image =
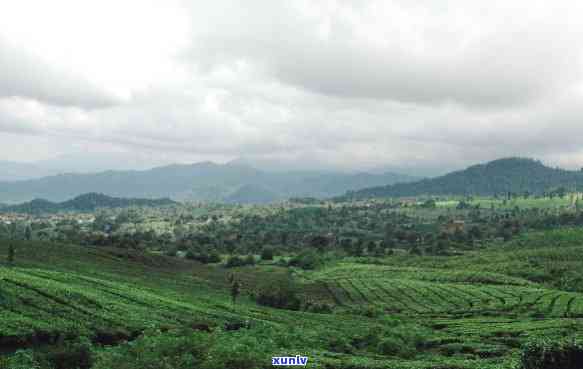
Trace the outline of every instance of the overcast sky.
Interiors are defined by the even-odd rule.
[[[50,1],[6,0],[0,6],[0,161],[40,161],[60,156],[81,158],[88,153],[123,158],[146,165],[170,162],[227,161],[241,156],[253,161],[281,162],[283,167],[359,169],[396,166],[448,169],[511,155],[532,156],[554,165],[575,168],[583,166],[583,3],[575,1],[363,0],[330,1],[220,0],[207,1],[149,0],[54,0]]]

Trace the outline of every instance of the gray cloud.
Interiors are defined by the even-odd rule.
[[[333,9],[324,9],[323,13],[307,15],[295,7],[274,2],[256,1],[245,5],[229,2],[228,12],[207,14],[212,31],[203,29],[196,37],[192,57],[203,67],[229,62],[237,58],[260,64],[282,81],[322,94],[344,97],[358,97],[426,104],[431,103],[455,102],[466,105],[490,107],[523,104],[550,94],[581,77],[581,54],[576,45],[579,33],[561,21],[551,22],[546,19],[524,17],[520,22],[520,13],[508,14],[514,9],[492,7],[490,18],[479,19],[479,8],[455,1],[450,2],[452,8],[459,7],[459,14],[440,13],[428,16],[423,14],[428,9],[417,9],[388,2],[354,2],[338,1]],[[374,14],[375,6],[383,9],[383,5],[392,4],[384,9],[393,13]],[[456,25],[456,16],[463,18],[463,25]],[[504,17],[517,17],[506,23]],[[382,25],[369,25],[380,20]],[[403,25],[408,19],[412,24]]]
[[[119,99],[71,72],[42,61],[27,52],[9,44],[0,38],[0,97],[19,97],[28,98],[60,106],[75,106],[89,109],[94,108],[101,108],[120,103]]]
[[[190,40],[169,65],[155,70],[173,73],[148,76],[147,87],[132,90],[132,99],[120,105],[101,89],[53,65],[39,63],[13,48],[0,47],[7,58],[0,58],[0,130],[59,141],[60,154],[69,154],[67,147],[83,141],[83,150],[133,152],[136,157],[164,156],[164,161],[229,160],[238,157],[295,167],[358,169],[393,167],[433,168],[432,173],[509,155],[532,156],[575,168],[583,163],[578,137],[583,137],[581,54],[583,50],[579,42],[581,9],[570,9],[559,2],[495,2],[484,4],[465,1],[335,1],[325,2],[219,1],[203,4],[183,3],[191,23]],[[115,76],[124,76],[123,70],[115,70]]]

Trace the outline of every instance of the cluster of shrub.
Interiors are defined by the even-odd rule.
[[[190,260],[193,260],[198,261],[205,264],[210,263],[218,263],[222,261],[221,257],[219,253],[215,251],[206,252],[202,251],[197,252],[190,250],[189,249],[186,253],[185,257]]]
[[[44,348],[36,351],[28,350],[20,350],[11,356],[7,357],[0,356],[0,369],[39,369],[43,368],[60,369],[88,369],[92,368],[94,363],[93,346],[90,340],[85,337],[78,338],[80,339],[63,341],[53,347]]]
[[[333,338],[328,342],[328,348],[330,351],[349,354],[353,354],[359,351],[366,351],[387,356],[396,356],[411,359],[419,352],[428,346],[428,343],[432,333],[430,329],[426,327],[410,323],[406,323],[398,319],[388,317],[383,319],[383,324],[369,329],[368,331],[345,335],[340,335]]]
[[[320,332],[291,327],[285,330],[275,329],[267,323],[258,321],[238,321],[226,322],[223,328],[211,327],[204,331],[190,328],[162,331],[155,329],[146,331],[133,341],[123,342],[116,346],[99,346],[92,343],[90,339],[83,337],[62,341],[52,347],[43,347],[32,350],[21,350],[11,355],[0,356],[0,369],[161,369],[187,369],[191,368],[210,369],[262,369],[271,367],[270,357],[290,350],[305,351],[318,347],[337,353],[354,354],[369,352],[373,354],[410,359],[431,346],[433,332],[427,327],[393,317],[383,316],[381,324],[365,329],[356,326],[350,331],[325,338]],[[578,340],[558,340],[554,337],[536,339],[525,345],[515,367],[522,369],[580,369],[583,361],[583,345]],[[361,312],[366,315],[373,312]]]
[[[291,327],[285,330],[275,329],[267,323],[256,321],[243,321],[239,322],[227,322],[222,329],[216,328],[210,332],[195,330],[188,328],[163,332],[159,330],[149,330],[133,341],[122,343],[116,346],[95,346],[85,337],[66,342],[61,342],[58,346],[39,350],[22,350],[8,357],[0,358],[0,369],[113,369],[188,369],[192,368],[207,369],[260,369],[271,368],[271,356],[284,354],[291,350],[302,353],[317,347],[327,348],[332,351],[350,353],[357,351],[369,351],[386,355],[408,357],[415,356],[415,346],[421,347],[424,341],[419,332],[397,321],[389,322],[390,331],[385,327],[379,327],[364,331],[355,326],[354,332],[347,332],[347,336],[324,338],[320,332]]]
[[[222,262],[221,256],[217,250],[202,250],[188,249],[184,257],[190,260],[194,260],[205,264]],[[257,261],[254,255],[250,254],[245,256],[233,255],[227,258],[225,265],[228,268],[250,265],[255,265]],[[262,250],[260,258],[262,260],[273,260],[274,256],[274,249],[266,247]],[[171,251],[168,256],[176,256],[176,250]]]
[[[555,338],[540,337],[533,340],[525,345],[522,352],[519,365],[520,369],[580,369],[583,364],[583,345],[580,341],[572,339],[570,340],[558,340]]]
[[[225,267],[229,268],[245,266],[251,265],[255,265],[256,264],[256,260],[254,255],[248,255],[244,257],[243,257],[236,255],[231,255],[227,260],[225,264]]]
[[[281,309],[294,310],[301,310],[316,313],[332,313],[334,308],[332,304],[309,299],[301,298],[299,290],[297,286],[289,276],[279,276],[267,281],[265,281],[253,290],[247,291],[249,297],[256,303],[260,305]]]
[[[162,333],[158,331],[151,331],[132,342],[113,347],[93,347],[89,341],[67,343],[48,352],[25,350],[19,351],[7,359],[0,359],[0,369],[39,369],[43,368],[60,369],[186,369],[194,368],[209,369],[224,369],[233,368],[244,369],[267,368],[271,363],[269,354],[265,351],[265,344],[252,335],[235,332],[221,331],[214,334],[205,332],[192,331],[170,332]]]
[[[326,258],[314,250],[305,250],[288,259],[280,258],[276,265],[290,267],[296,267],[308,270],[316,269],[324,265]],[[243,256],[233,255],[226,260],[225,267],[230,268],[251,265],[255,265],[257,261],[256,257],[252,255]],[[270,248],[264,248],[261,253],[260,259],[266,261],[270,261],[274,259],[274,251]]]

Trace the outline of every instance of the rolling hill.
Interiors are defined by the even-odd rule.
[[[29,213],[33,214],[38,213],[47,213],[63,211],[93,211],[99,208],[121,208],[133,206],[144,207],[150,207],[171,205],[176,203],[168,198],[158,199],[119,198],[97,193],[88,193],[76,197],[67,201],[56,203],[42,199],[35,199],[29,202],[5,207],[1,210],[5,212]]]
[[[364,369],[489,369],[514,368],[523,346],[542,336],[545,340],[580,339],[583,311],[583,296],[580,292],[559,290],[533,280],[551,262],[576,271],[583,263],[579,234],[578,238],[560,247],[493,247],[487,250],[476,250],[457,258],[391,256],[376,264],[355,263],[348,260],[305,273],[309,278],[298,278],[273,264],[227,269],[217,265],[204,265],[191,261],[129,250],[100,247],[86,247],[40,241],[0,241],[0,260],[6,260],[11,243],[16,250],[15,264],[9,267],[0,262],[0,364],[13,363],[24,354],[18,350],[29,350],[30,358],[46,358],[46,364],[59,363],[64,354],[83,343],[95,361],[94,365],[41,366],[45,368],[141,369],[158,367],[158,362],[168,362],[167,368],[267,368],[273,355],[301,353],[310,357],[307,368]],[[264,306],[244,297],[235,304],[230,300],[228,275],[235,272],[243,283],[244,293],[253,291],[269,282],[270,286],[286,281],[293,283],[303,301],[331,306],[330,311],[290,310]],[[549,236],[563,239],[565,229],[554,233],[532,235],[546,240]],[[42,368],[35,365],[6,365],[1,368]],[[538,266],[523,263],[528,258],[540,261]],[[539,366],[543,368],[572,368],[576,366]],[[206,365],[192,365],[193,357]]]
[[[450,173],[440,177],[422,180],[415,182],[373,187],[347,193],[343,198],[360,199],[378,197],[400,197],[426,195],[488,195],[503,194],[509,192],[538,194],[563,187],[569,189],[579,189],[583,187],[583,172],[548,167],[536,160],[524,158],[503,158],[484,164],[475,165],[463,170]]]
[[[65,174],[15,182],[0,182],[0,202],[15,203],[41,198],[51,201],[62,201],[89,192],[103,193],[109,196],[139,198],[156,198],[167,197],[177,200],[212,201],[223,201],[232,196],[238,197],[237,191],[260,187],[269,192],[274,200],[300,196],[327,197],[340,195],[349,190],[415,180],[414,177],[390,173],[376,175],[312,172],[289,172],[281,173],[261,171],[249,166],[233,164],[217,164],[208,162],[186,165],[171,165],[140,171],[109,171],[91,174]]]

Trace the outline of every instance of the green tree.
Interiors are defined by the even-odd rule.
[[[7,262],[9,266],[13,266],[14,265],[15,253],[14,244],[11,242],[9,245],[8,249]]]
[[[240,295],[241,285],[239,281],[235,279],[234,278],[231,284],[231,289],[230,291],[233,305],[235,304],[238,297]]]
[[[362,239],[358,239],[353,245],[352,254],[352,256],[362,256],[364,251],[363,241]]]
[[[268,247],[264,247],[262,250],[261,255],[261,260],[273,260],[274,256],[274,252],[272,248]]]
[[[279,279],[271,281],[265,281],[257,290],[255,297],[255,301],[260,305],[283,309],[298,310],[301,305],[301,301],[298,295],[297,287],[293,283],[291,279]]]
[[[383,257],[385,254],[385,247],[384,249],[383,244],[381,241],[381,245],[375,246],[372,252],[372,254],[376,257]]]
[[[481,229],[477,226],[472,226],[469,231],[469,234],[472,239],[479,239],[482,237],[482,233]]]
[[[32,238],[32,229],[30,225],[27,225],[24,230],[24,239],[28,241],[30,241]]]
[[[422,250],[416,245],[415,245],[409,250],[410,254],[415,255],[422,255]]]
[[[435,209],[437,206],[436,201],[433,199],[429,199],[427,200],[421,204],[421,207],[424,208]]]
[[[256,261],[254,255],[250,254],[246,256],[244,260],[244,265],[255,265],[256,263]]]

